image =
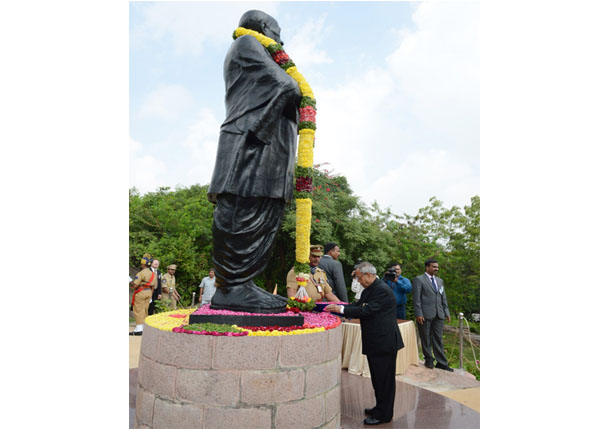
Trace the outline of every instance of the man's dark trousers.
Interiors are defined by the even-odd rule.
[[[423,324],[417,324],[422,345],[422,349],[424,357],[426,363],[433,363],[434,355],[437,362],[441,365],[448,366],[448,362],[445,356],[442,343],[443,328],[444,324],[444,319],[436,318],[430,319],[425,319]],[[433,356],[432,353],[432,345],[433,347]]]
[[[396,315],[397,319],[407,320],[406,317],[406,305],[404,304],[400,305],[397,305],[396,310]]]
[[[393,354],[375,355],[367,355],[367,359],[371,376],[372,385],[375,392],[376,405],[373,411],[373,417],[383,421],[390,421],[393,416],[393,410],[394,406],[396,382],[395,378],[397,351]]]

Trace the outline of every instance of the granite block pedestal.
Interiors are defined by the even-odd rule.
[[[233,337],[198,335],[162,331],[148,326],[144,327],[139,365],[135,428],[211,428],[338,428],[340,424],[340,399],[342,331],[341,326],[322,332],[298,335]]]

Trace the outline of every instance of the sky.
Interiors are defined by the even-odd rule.
[[[223,62],[241,15],[248,9],[261,9],[279,20],[285,50],[312,87],[318,105],[315,162],[334,174],[346,175],[353,191],[367,204],[375,201],[399,215],[405,213],[413,215],[434,196],[443,201],[446,207],[468,205],[471,197],[479,194],[480,169],[479,154],[479,3],[472,2],[131,2],[130,7],[130,149],[130,185],[143,193],[156,190],[160,186],[175,187],[209,183],[215,160],[219,129],[225,114],[224,97]]]

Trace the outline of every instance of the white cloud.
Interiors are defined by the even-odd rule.
[[[180,85],[161,84],[145,98],[139,111],[139,118],[146,118],[171,119],[176,119],[184,112],[190,109],[194,104],[194,97],[187,89]]]
[[[389,135],[394,134],[385,118],[388,114],[384,111],[389,93],[391,83],[389,75],[378,69],[372,69],[364,74],[330,89],[323,87],[315,88],[318,106],[315,157],[315,163],[331,162],[337,172],[345,175],[350,181],[351,186],[370,180],[377,172],[373,169],[378,163],[377,159],[383,159],[391,148]]]
[[[325,39],[322,35],[330,30],[324,27],[326,15],[323,15],[316,20],[311,18],[306,19],[303,26],[297,31],[296,31],[289,41],[284,39],[284,49],[296,64],[300,64],[303,70],[309,69],[314,65],[333,62],[325,50],[319,48],[320,42]]]
[[[129,143],[130,155],[130,187],[136,187],[142,193],[155,191],[160,186],[164,186],[164,175],[167,170],[165,164],[159,159],[149,154],[144,154],[144,145],[130,137]]]
[[[398,48],[387,57],[386,61],[404,103],[409,103],[411,112],[414,116],[431,135],[437,138],[440,145],[451,146],[459,150],[465,156],[470,156],[472,162],[478,162],[479,150],[479,7],[475,4],[469,4],[424,2],[418,7],[413,16],[417,29],[413,32],[398,34],[401,42]]]
[[[381,205],[393,207],[394,212],[415,214],[418,208],[426,206],[431,196],[436,196],[447,205],[468,205],[469,198],[479,192],[479,120],[478,37],[477,32],[478,8],[471,4],[429,2],[420,4],[413,17],[416,30],[398,32],[398,45],[392,46],[384,68],[376,66],[357,73],[351,78],[332,87],[314,88],[318,105],[315,163],[330,162],[335,171],[346,176],[356,193],[366,201],[377,200]]]
[[[443,202],[445,206],[457,205],[461,207],[470,203],[470,199],[473,195],[473,189],[478,189],[478,176],[467,162],[444,150],[428,150],[426,151],[417,151],[400,160],[397,167],[383,173],[376,181],[360,191],[361,195],[365,196],[365,201],[370,202],[376,200],[383,207],[391,207],[393,212],[397,214],[407,213],[415,215],[419,209],[426,206],[430,197],[435,196]]]
[[[188,160],[189,165],[186,172],[189,183],[194,183],[207,184],[211,179],[216,157],[219,133],[221,122],[217,120],[216,116],[212,110],[205,108],[200,110],[197,116],[197,120],[188,128],[188,133],[183,143],[183,146],[189,155]]]
[[[143,46],[145,41],[171,40],[175,54],[182,55],[186,54],[199,55],[206,49],[211,49],[211,45],[215,43],[230,43],[232,34],[238,23],[243,13],[252,8],[261,10],[276,17],[279,4],[272,2],[263,2],[248,4],[241,2],[183,2],[179,3],[165,2],[151,2],[147,4],[141,4],[137,7],[141,8],[142,22],[133,28],[136,42],[135,48]]]

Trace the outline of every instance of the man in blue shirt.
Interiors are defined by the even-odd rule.
[[[385,283],[392,288],[396,299],[396,318],[406,320],[406,312],[407,294],[412,291],[412,285],[409,279],[401,276],[402,270],[400,264],[396,262],[390,264],[384,277]]]

